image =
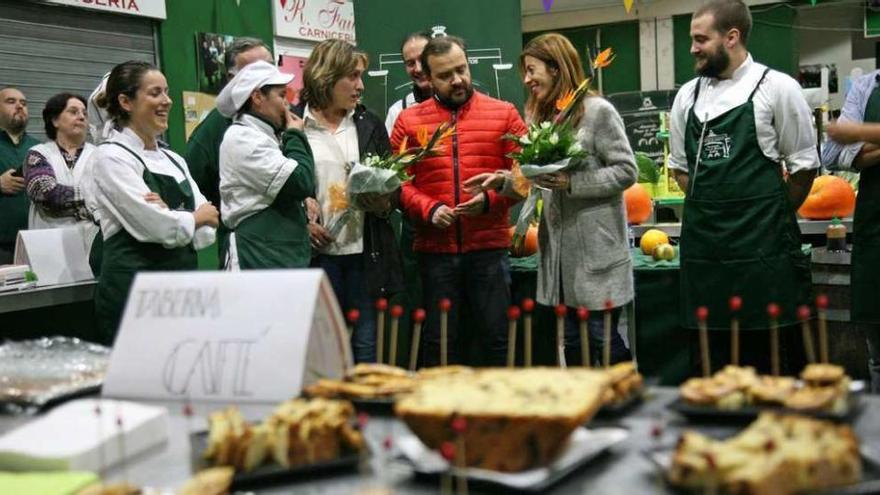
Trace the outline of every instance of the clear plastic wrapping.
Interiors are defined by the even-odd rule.
[[[58,336],[25,341],[7,341],[0,345],[0,409],[9,412],[31,412],[41,408],[50,402],[66,397],[97,391],[103,382],[110,355],[110,348],[73,338]]]

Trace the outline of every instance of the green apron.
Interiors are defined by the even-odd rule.
[[[861,171],[853,225],[853,247],[851,271],[852,321],[864,323],[880,323],[880,284],[876,281],[880,275],[880,166],[874,166]],[[880,122],[880,89],[875,87],[866,104],[864,122]]]
[[[158,243],[139,242],[123,228],[103,243],[103,251],[101,273],[95,297],[96,311],[102,343],[112,344],[121,321],[123,311],[134,278],[137,272],[146,271],[196,270],[197,266],[197,256],[192,244],[182,247],[169,249]],[[116,142],[106,142],[101,145],[117,145],[129,152],[144,165],[143,179],[150,191],[157,193],[170,209],[182,211],[194,211],[195,207],[194,195],[188,180],[178,183],[174,177],[152,173],[138,154],[123,144]],[[166,153],[171,162],[186,175],[182,166]]]
[[[696,307],[705,306],[709,309],[708,328],[725,330],[730,328],[729,297],[739,295],[744,300],[739,319],[741,329],[760,329],[769,327],[766,307],[772,301],[781,307],[780,326],[796,322],[796,306],[808,303],[811,285],[809,260],[800,247],[800,233],[794,210],[789,200],[780,165],[765,156],[760,147],[755,123],[753,97],[767,73],[767,69],[745,103],[701,124],[692,107],[687,120],[685,139],[689,178],[689,189],[684,206],[680,244],[681,262],[681,320],[686,328],[697,328]],[[699,94],[699,80],[694,95],[694,107]]]
[[[271,205],[259,212],[241,220],[233,231],[236,252],[240,269],[308,268],[311,258],[311,248],[305,210],[301,200],[294,200],[284,197],[283,188]],[[238,122],[232,125],[243,125]]]

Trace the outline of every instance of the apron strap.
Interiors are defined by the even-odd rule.
[[[695,107],[696,105],[700,90],[700,89],[702,82],[702,77],[699,77],[697,81],[694,93],[692,106]]]
[[[760,78],[749,96],[748,101],[752,101],[753,98],[760,86],[763,81],[770,70],[769,66],[768,68],[766,68],[762,74],[761,78]]]

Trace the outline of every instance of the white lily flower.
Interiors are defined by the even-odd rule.
[[[524,136],[520,137],[519,142],[523,146],[532,144],[532,141],[530,140],[528,135],[522,135]]]
[[[574,141],[569,147],[567,151],[568,156],[569,155],[573,155],[581,152],[582,150],[582,146],[580,142],[578,141]]]
[[[552,124],[548,121],[545,121],[540,124],[540,125],[542,129],[546,129],[550,128]]]
[[[550,144],[554,145],[558,144],[559,140],[559,134],[554,132],[549,138],[548,140],[550,143]]]

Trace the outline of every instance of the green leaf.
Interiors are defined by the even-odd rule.
[[[660,170],[656,163],[646,154],[642,152],[635,152],[635,159],[638,169],[638,182],[653,183],[657,183],[660,178]]]

